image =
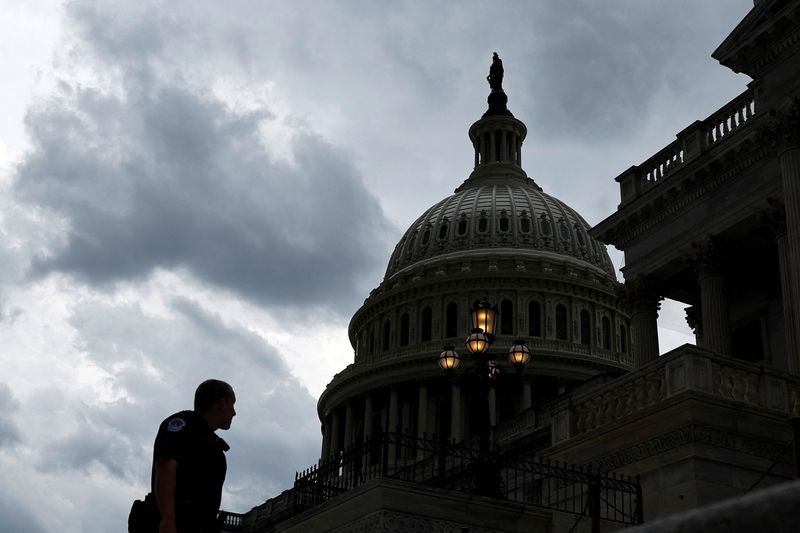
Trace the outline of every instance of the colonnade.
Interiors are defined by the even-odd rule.
[[[356,443],[366,441],[376,432],[401,432],[422,437],[426,435],[430,437],[440,431],[449,432],[445,437],[459,441],[469,438],[467,425],[468,409],[476,408],[458,384],[442,385],[442,380],[429,380],[421,379],[374,390],[346,401],[330,410],[325,416],[322,428],[323,434],[322,457],[327,458]],[[525,376],[515,399],[518,413],[532,408],[532,383],[530,377]],[[491,426],[499,422],[499,407],[495,391],[491,388],[488,401]]]

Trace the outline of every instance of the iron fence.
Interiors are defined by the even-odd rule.
[[[308,469],[297,473],[294,488],[294,510],[298,512],[311,508],[375,478],[388,478],[486,495],[515,502],[627,524],[637,524],[643,521],[641,485],[638,478],[599,472],[588,466],[573,465],[529,455],[505,454],[496,448],[484,453],[475,442],[457,443],[452,441],[421,438],[395,433],[383,433],[379,437],[354,445]]]

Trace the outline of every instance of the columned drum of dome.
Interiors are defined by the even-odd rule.
[[[579,383],[603,373],[621,374],[633,366],[629,339],[630,317],[617,295],[618,284],[605,246],[588,235],[589,225],[573,208],[544,192],[522,169],[522,145],[528,129],[506,107],[507,98],[500,88],[491,91],[488,111],[468,129],[474,152],[474,170],[451,195],[424,211],[408,228],[391,255],[383,281],[370,294],[350,322],[349,333],[356,360],[333,378],[319,400],[318,409],[324,428],[324,456],[384,430],[461,439],[475,435],[476,401],[445,377],[436,363],[445,345],[460,345],[471,327],[468,312],[473,303],[485,297],[500,309],[496,339],[489,350],[515,378],[500,384],[489,399],[493,424],[498,425],[526,410],[535,412]],[[534,357],[518,377],[506,355],[516,340],[523,340]]]

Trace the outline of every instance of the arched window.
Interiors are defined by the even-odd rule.
[[[627,351],[627,335],[626,328],[624,324],[620,324],[620,352],[626,355]]]
[[[510,229],[510,223],[509,218],[505,210],[503,210],[499,219],[499,232],[508,232]]]
[[[432,309],[429,305],[422,309],[421,338],[422,342],[430,341],[432,337]]]
[[[602,327],[602,345],[604,349],[611,350],[611,327],[609,317],[603,316],[601,321]]]
[[[461,236],[465,235],[467,232],[467,224],[468,222],[466,218],[466,215],[463,215],[461,219],[458,221],[457,230],[458,235]]]
[[[429,225],[428,227],[426,227],[423,233],[421,243],[423,246],[427,246],[428,242],[429,244],[431,233],[431,229]]]
[[[441,222],[439,227],[438,240],[445,240],[448,234],[449,224],[447,217],[444,217]]]
[[[450,338],[458,336],[458,305],[454,302],[452,302],[447,305],[446,310],[446,320],[445,337]]]
[[[513,306],[511,301],[505,298],[500,305],[500,335],[513,335]]]
[[[541,337],[541,307],[539,301],[533,300],[529,303],[528,312],[528,332],[529,336]]]
[[[391,327],[390,320],[387,319],[383,324],[382,347],[382,351],[388,351],[390,346],[390,333]]]
[[[556,339],[567,340],[567,311],[566,307],[562,304],[558,304],[555,309],[556,335]]]
[[[591,342],[590,313],[585,309],[580,312],[580,340],[581,344],[589,345]]]
[[[400,333],[399,346],[407,346],[409,343],[409,322],[410,318],[408,313],[404,313],[401,317],[400,322]]]

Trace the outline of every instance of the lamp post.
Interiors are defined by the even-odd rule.
[[[479,457],[466,466],[470,490],[476,494],[497,497],[502,497],[502,482],[497,462],[490,452],[490,434],[491,424],[489,408],[489,393],[501,372],[500,366],[495,362],[489,349],[494,341],[498,316],[498,307],[491,305],[485,298],[476,302],[470,310],[471,330],[465,342],[466,349],[472,356],[473,365],[466,370],[466,375],[474,379],[480,412],[478,417]],[[508,352],[508,358],[520,375],[531,356],[530,351],[522,339],[517,339]],[[438,359],[439,366],[452,376],[461,363],[461,357],[452,346],[445,346]]]

